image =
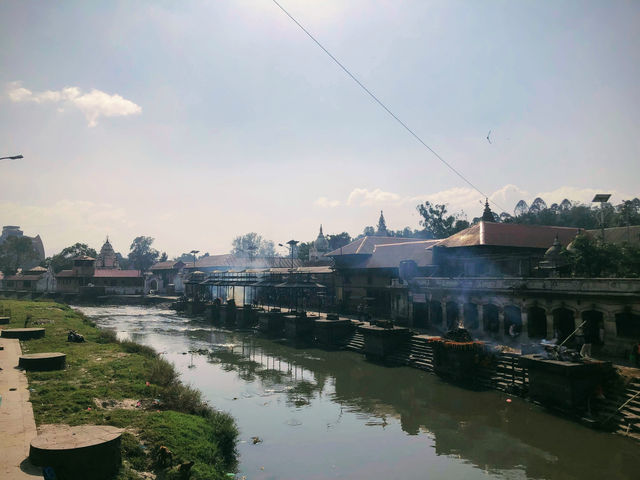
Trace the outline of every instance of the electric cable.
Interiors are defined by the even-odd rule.
[[[460,172],[444,159],[434,150],[418,135],[395,114],[375,95],[359,80],[332,54],[299,22],[276,0],[272,0],[308,37],[332,59],[347,75],[396,121],[412,136],[421,144],[426,148],[439,160],[467,184],[501,210],[507,211],[493,200],[489,200],[489,196],[477,187]]]

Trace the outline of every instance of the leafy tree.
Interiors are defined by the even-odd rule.
[[[164,262],[168,260],[168,256],[166,252],[163,252],[160,256],[159,260],[157,261],[161,262]]]
[[[88,256],[94,258],[98,257],[96,250],[83,243],[77,243],[65,248],[59,253],[45,260],[45,264],[51,266],[56,274],[63,270],[71,269],[73,265],[73,259],[80,256]],[[121,262],[119,261],[121,268],[123,268]],[[119,253],[115,256],[120,260],[118,257]]]
[[[257,257],[273,257],[278,255],[276,254],[274,241],[263,239],[263,237],[254,232],[251,232],[244,235],[234,238],[232,242],[232,248],[231,252],[234,256],[250,258]]]
[[[20,267],[26,267],[38,262],[39,256],[33,244],[32,240],[28,237],[19,237],[16,236],[7,238],[0,246],[0,269],[4,275],[14,275]]]
[[[151,267],[157,261],[160,253],[151,246],[154,240],[154,238],[146,236],[139,236],[134,239],[130,247],[130,251],[128,257],[131,264],[136,270],[144,271]]]
[[[118,262],[119,268],[125,270],[129,269],[130,262],[128,258],[123,256],[120,252],[116,252],[115,255]]]
[[[297,254],[299,259],[302,260],[308,260],[309,258],[309,254],[311,247],[312,247],[314,242],[302,242],[297,245]]]
[[[422,217],[420,223],[425,229],[428,236],[432,238],[445,238],[454,234],[464,229],[469,227],[469,222],[464,219],[464,214],[448,214],[446,205],[442,204],[431,204],[428,200],[423,204],[421,204],[416,207],[419,213]]]
[[[514,211],[514,216],[519,217],[525,214],[529,211],[529,208],[525,200],[520,200],[516,205]]]
[[[379,236],[387,236],[388,234],[386,223],[383,213],[383,211],[381,210],[379,219],[377,227],[375,234]]]
[[[326,237],[329,243],[329,251],[335,250],[346,245],[352,241],[350,235],[346,232],[340,232],[342,233],[331,235],[327,235]]]
[[[538,197],[533,201],[529,209],[529,213],[531,213],[535,214],[547,208],[547,206],[545,202],[542,198]]]
[[[621,246],[609,243],[603,243],[599,240],[589,235],[581,234],[572,243],[570,251],[566,253],[574,275],[580,277],[638,277],[640,273],[640,247],[633,245],[625,244]]]
[[[625,200],[620,204],[615,207],[617,215],[616,222],[617,226],[636,225],[640,225],[640,199],[635,198],[632,200]]]

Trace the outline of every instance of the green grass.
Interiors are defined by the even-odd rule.
[[[90,424],[106,424],[128,429],[122,440],[123,464],[118,480],[132,480],[138,478],[137,471],[154,471],[155,453],[160,446],[167,446],[173,453],[174,465],[184,462],[194,461],[191,478],[195,480],[225,478],[226,473],[235,470],[237,461],[236,446],[238,432],[233,419],[230,415],[215,410],[202,401],[200,392],[181,383],[172,365],[157,355],[151,348],[130,342],[118,342],[112,333],[98,329],[92,321],[65,305],[44,301],[0,300],[0,313],[3,307],[11,309],[11,324],[4,328],[23,328],[27,315],[31,317],[29,326],[46,328],[45,338],[22,342],[23,353],[62,352],[67,355],[67,369],[60,371],[27,373],[36,424],[64,423],[69,425]],[[142,406],[138,408],[111,408],[109,404],[126,399],[140,401]],[[86,343],[67,343],[67,333],[71,328],[85,337]],[[169,480],[177,474],[171,469],[155,468]],[[106,403],[106,408],[96,404],[94,398]]]

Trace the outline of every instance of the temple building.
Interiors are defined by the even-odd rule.
[[[111,244],[110,244],[108,236],[107,236],[106,240],[101,249],[96,259],[96,269],[119,269],[118,259],[114,250]]]
[[[316,239],[313,244],[310,248],[309,253],[309,262],[317,262],[323,259],[324,255],[328,252],[329,248],[329,243],[323,233],[322,225],[320,225],[319,233]]]
[[[27,264],[18,266],[25,270],[32,268],[40,264],[45,258],[45,252],[42,240],[40,236],[31,237],[25,236],[19,226],[7,225],[9,226],[3,226],[1,235],[0,236],[0,245],[12,237],[16,237],[20,238],[24,237],[30,239],[37,254],[37,257]]]
[[[56,275],[57,285],[56,291],[60,293],[77,293],[95,296],[111,294],[122,295],[142,295],[146,290],[144,278],[139,270],[120,270],[116,254],[107,236],[107,238],[96,259],[86,256],[78,257],[73,260],[73,266],[71,270],[63,270]]]

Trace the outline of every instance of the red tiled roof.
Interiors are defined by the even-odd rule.
[[[181,261],[166,261],[164,262],[159,262],[153,265],[150,269],[151,270],[169,270],[177,268],[179,268],[179,264],[183,265],[184,267],[185,263]]]
[[[43,277],[40,275],[13,275],[6,277],[5,280],[10,281],[36,281],[41,279]]]
[[[94,274],[94,278],[130,278],[141,277],[140,270],[127,270],[105,269],[96,269]]]
[[[384,245],[402,243],[415,242],[416,238],[387,237],[383,236],[365,236],[350,243],[338,249],[336,249],[326,254],[326,256],[334,257],[344,255],[371,255],[377,245],[386,244]]]
[[[576,237],[578,229],[573,227],[564,227],[532,225],[486,222],[482,221],[441,241],[437,246],[454,247],[464,247],[485,245],[496,246],[518,247],[547,249],[552,245],[557,235],[561,245],[566,246]]]

